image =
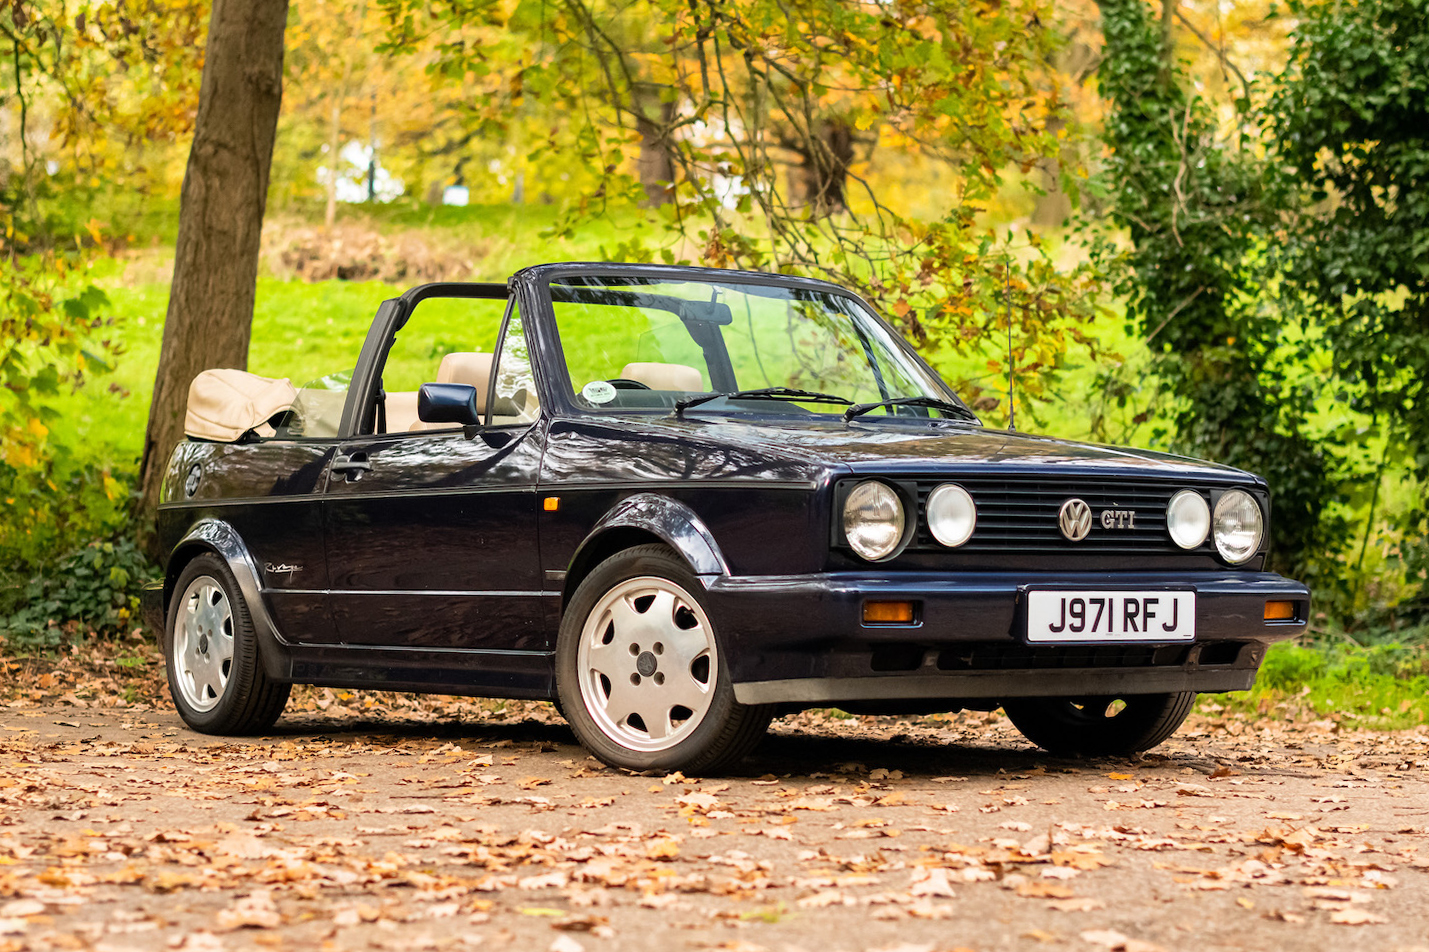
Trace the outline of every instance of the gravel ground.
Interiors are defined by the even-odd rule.
[[[308,692],[267,738],[229,739],[192,734],[162,703],[107,709],[77,700],[12,701],[0,710],[0,949],[481,949],[550,952],[705,949],[829,952],[1027,949],[1111,950],[1356,949],[1429,951],[1429,731],[1354,732],[1333,721],[1277,722],[1198,713],[1174,739],[1140,760],[1068,761],[1032,749],[999,714],[966,713],[939,719],[846,718],[813,712],[780,721],[757,753],[729,777],[642,776],[604,768],[588,757],[548,706],[444,703],[365,711],[346,695]]]

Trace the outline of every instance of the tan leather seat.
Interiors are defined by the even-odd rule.
[[[388,433],[396,433],[418,428],[420,423],[417,410],[418,404],[418,394],[415,390],[403,392],[387,392],[385,399],[386,423]]]
[[[480,352],[451,352],[443,357],[439,366],[436,382],[441,383],[463,384],[473,386],[477,392],[477,408],[479,412],[485,413],[494,355]]]
[[[471,385],[476,391],[476,404],[479,413],[485,413],[488,390],[494,355],[481,352],[453,352],[445,355],[439,365],[435,382]],[[413,413],[408,425],[401,428],[411,431],[450,429],[454,424],[422,422],[416,415],[416,405],[414,401]],[[397,432],[398,428],[393,423],[389,405],[389,432]]]
[[[701,373],[694,367],[679,364],[651,362],[633,362],[625,365],[620,374],[621,378],[634,380],[645,384],[653,390],[695,392],[704,390]]]

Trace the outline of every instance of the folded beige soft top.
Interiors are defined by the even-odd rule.
[[[268,378],[235,369],[204,370],[190,384],[184,430],[188,436],[199,439],[227,442],[235,441],[251,429],[264,436],[273,436],[273,431],[268,421],[273,417],[291,408],[298,394],[288,378]]]

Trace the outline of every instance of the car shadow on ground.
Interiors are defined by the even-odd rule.
[[[950,776],[1010,779],[1014,775],[1045,772],[1072,773],[1126,769],[1132,762],[1122,758],[1074,759],[1058,758],[1036,749],[908,737],[837,736],[778,725],[751,755],[720,775],[735,777],[827,778],[831,774],[861,773],[878,768],[901,772],[905,779],[930,779]],[[256,741],[310,739],[336,744],[400,747],[412,741],[446,741],[475,751],[485,751],[496,745],[529,753],[533,747],[561,758],[582,761],[589,758],[565,723],[528,719],[517,721],[327,717],[320,714],[285,718],[271,731]],[[1200,765],[1194,757],[1151,753],[1141,763],[1166,768]]]

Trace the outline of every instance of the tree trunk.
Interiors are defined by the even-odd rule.
[[[1061,163],[1056,157],[1047,156],[1037,161],[1036,173],[1041,179],[1040,185],[1045,190],[1036,200],[1031,223],[1040,228],[1053,228],[1062,226],[1073,211],[1071,198],[1060,186]],[[1046,123],[1046,131],[1054,137],[1066,123],[1061,118],[1053,118]]]
[[[325,229],[331,231],[335,223],[337,200],[337,179],[340,169],[341,127],[341,97],[334,95],[331,111],[328,157],[329,168],[326,190]]]
[[[819,122],[815,132],[800,143],[786,143],[802,160],[796,168],[800,182],[797,192],[797,199],[800,204],[811,207],[816,218],[847,212],[847,184],[848,170],[854,158],[854,140],[853,131],[844,119],[830,119]]]
[[[225,367],[246,369],[255,294],[262,221],[268,189],[271,158],[280,106],[287,0],[213,0],[194,136],[182,190],[174,270],[140,473],[141,524],[151,538],[149,516],[153,511],[170,454],[181,438],[189,383],[204,369]]]
[[[641,108],[636,123],[640,139],[638,166],[640,180],[646,195],[646,204],[652,208],[672,201],[676,171],[669,135],[669,130],[675,115],[675,101],[665,101],[659,105],[660,118],[658,122],[647,117]]]

